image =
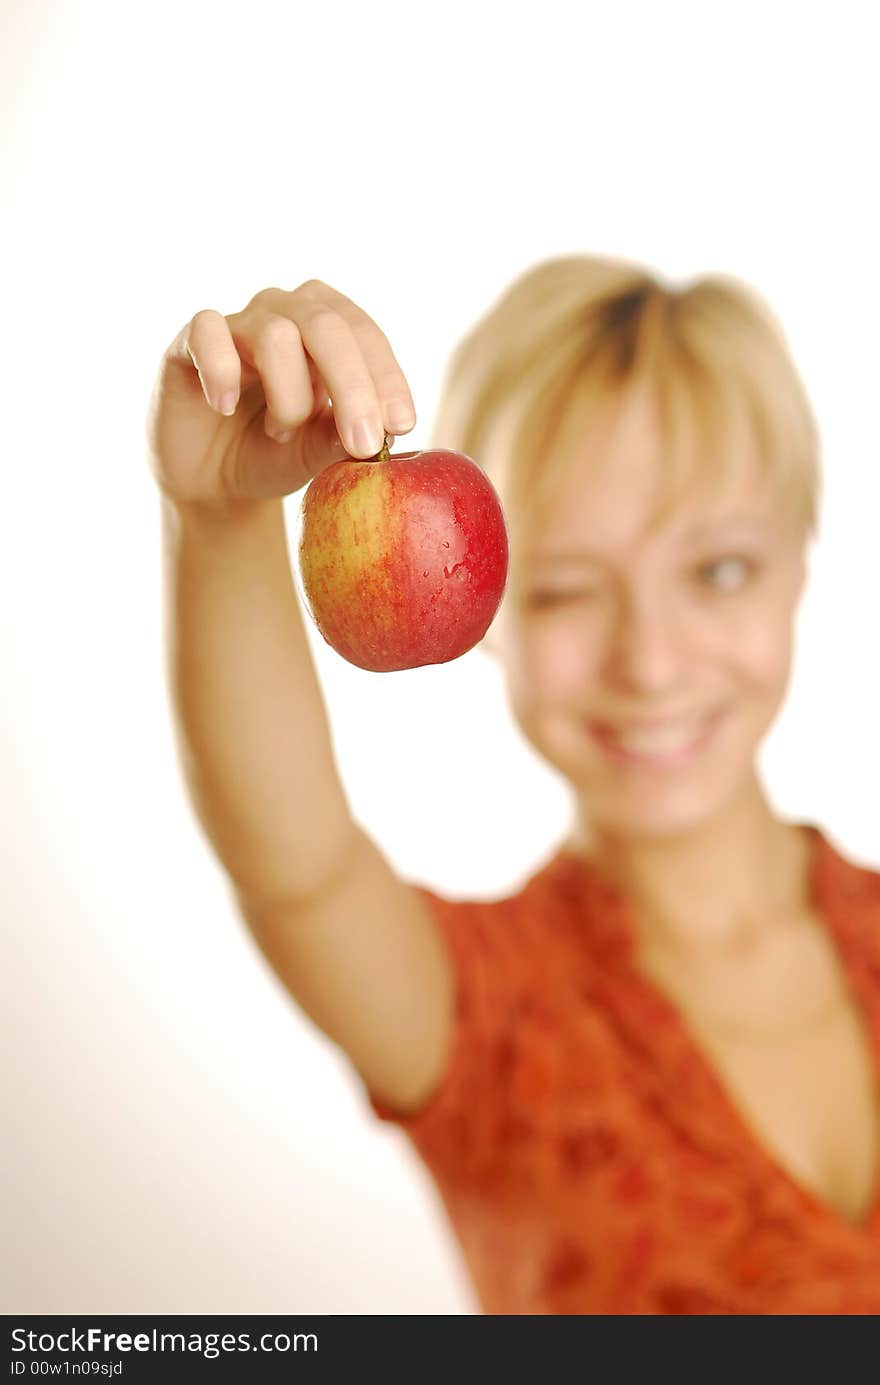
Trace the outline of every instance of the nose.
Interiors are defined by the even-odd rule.
[[[686,659],[685,638],[680,616],[656,593],[629,594],[619,603],[613,617],[613,627],[608,641],[605,673],[608,680],[627,691],[657,696],[677,689],[683,679]]]

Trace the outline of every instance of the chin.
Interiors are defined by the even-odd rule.
[[[677,838],[700,830],[719,816],[728,800],[714,796],[710,799],[683,795],[678,798],[670,795],[666,801],[614,804],[602,798],[595,799],[588,791],[582,796],[589,821],[597,828],[616,837],[643,840],[657,840]]]

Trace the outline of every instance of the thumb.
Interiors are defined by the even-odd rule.
[[[363,460],[352,458],[341,439],[336,426],[332,403],[328,400],[316,414],[312,416],[293,438],[290,445],[299,447],[300,460],[304,476],[301,484],[305,484],[335,462],[342,460]]]
[[[332,406],[329,400],[307,420],[294,430],[288,442],[280,443],[265,434],[261,413],[252,421],[247,438],[242,440],[239,464],[236,468],[237,478],[236,490],[242,498],[257,499],[279,498],[298,491],[334,462],[351,458],[337,432]]]

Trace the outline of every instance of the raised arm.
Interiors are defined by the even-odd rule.
[[[441,1075],[451,1026],[452,974],[441,937],[417,893],[397,878],[376,846],[352,817],[334,761],[329,725],[291,573],[281,497],[298,489],[325,466],[346,455],[369,457],[381,446],[383,430],[408,431],[415,419],[408,388],[384,336],[362,310],[327,286],[311,282],[297,291],[265,290],[241,314],[198,313],[164,354],[147,422],[151,464],[159,486],[163,530],[167,674],[180,760],[195,811],[232,884],[242,917],[289,992],[326,1034],[342,1046],[371,1089],[402,1109],[419,1105]],[[229,389],[241,394],[235,412],[225,417],[215,406]],[[356,418],[372,419],[373,440],[355,434]],[[409,418],[393,413],[394,398],[410,406]],[[269,433],[291,431],[289,442],[277,443]]]
[[[247,502],[222,513],[162,498],[166,657],[179,755],[194,806],[213,846],[233,882],[242,907],[249,913],[327,892],[353,848],[356,830],[333,759],[327,716],[308,645],[290,567],[281,500]]]

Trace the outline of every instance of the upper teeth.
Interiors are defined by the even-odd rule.
[[[608,734],[623,748],[637,754],[669,754],[688,748],[700,735],[705,722],[647,729],[608,728]]]

